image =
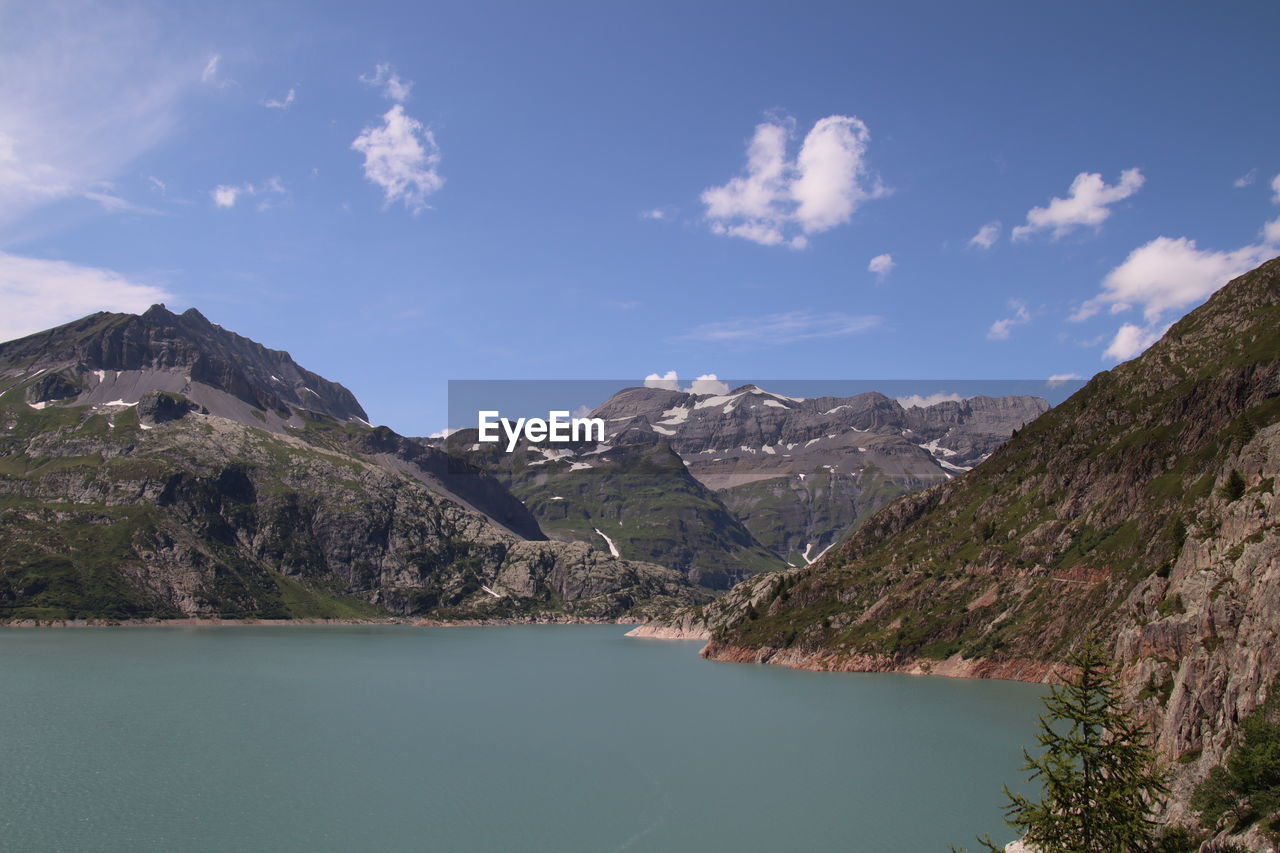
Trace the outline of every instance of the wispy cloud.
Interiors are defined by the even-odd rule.
[[[885,253],[874,257],[869,261],[868,270],[876,275],[882,280],[893,270],[896,265],[894,260],[891,254]]]
[[[216,208],[229,209],[235,207],[239,199],[243,196],[263,196],[258,205],[257,210],[262,211],[268,209],[271,205],[270,196],[286,195],[287,191],[281,179],[277,175],[257,184],[248,182],[238,185],[219,185],[210,191],[210,196]]]
[[[384,96],[397,103],[404,103],[409,99],[413,85],[412,81],[404,80],[395,72],[390,64],[378,64],[373,72],[361,75],[358,79],[367,85],[382,88]]]
[[[848,222],[861,202],[886,194],[884,187],[871,175],[865,156],[871,133],[858,117],[834,115],[818,120],[806,135],[794,161],[786,156],[794,120],[768,121],[758,125],[748,146],[745,173],[720,186],[709,188],[700,195],[713,233],[739,237],[764,245],[786,245],[797,250],[808,246],[809,237]]]
[[[988,340],[1008,340],[1012,327],[1025,324],[1031,320],[1031,316],[1025,304],[1018,300],[1011,300],[1009,306],[1014,312],[1011,316],[997,320],[988,329],[987,336]]]
[[[1142,187],[1145,179],[1138,168],[1123,171],[1117,184],[1107,185],[1100,174],[1082,172],[1073,180],[1067,198],[1054,197],[1046,207],[1034,207],[1027,213],[1027,224],[1015,227],[1011,233],[1012,239],[1021,240],[1041,231],[1050,231],[1054,240],[1081,226],[1100,226],[1110,215],[1109,205],[1129,197]]]
[[[1238,178],[1233,183],[1234,188],[1244,188],[1253,184],[1256,180],[1258,173],[1258,169],[1254,168]]]
[[[201,79],[200,66],[189,57],[170,54],[155,22],[136,9],[100,8],[88,3],[74,17],[59,10],[57,4],[25,4],[21,30],[4,31],[12,14],[0,6],[0,157],[0,227],[17,222],[35,209],[66,199],[86,196],[110,212],[126,211],[131,204],[117,193],[102,190],[103,183],[116,179],[125,165],[164,139],[175,123],[180,94]]]
[[[992,221],[982,226],[978,231],[968,242],[968,246],[984,249],[990,249],[998,239],[1001,231],[1001,223],[998,221]]]
[[[37,332],[97,311],[140,312],[152,304],[172,297],[160,287],[133,282],[111,270],[60,261],[27,257],[0,252],[0,340],[8,340]]]
[[[215,53],[208,58],[201,74],[201,81],[205,83],[215,83],[218,79],[218,71],[221,59],[221,55]]]
[[[1055,374],[1050,376],[1046,381],[1047,388],[1056,388],[1068,382],[1082,379],[1083,377],[1075,373],[1067,373],[1065,374]]]
[[[682,335],[680,339],[713,343],[738,343],[763,345],[786,344],[807,340],[855,335],[876,327],[882,321],[879,316],[803,311],[739,318],[699,325]]]
[[[262,102],[264,107],[271,109],[288,110],[294,102],[296,98],[296,88],[290,88],[284,97],[279,99],[274,99],[268,98]]]

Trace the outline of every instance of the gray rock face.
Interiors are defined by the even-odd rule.
[[[796,566],[810,562],[863,519],[895,497],[948,480],[979,463],[1015,431],[1048,410],[1047,402],[1034,396],[982,397],[911,408],[875,391],[850,397],[791,398],[747,384],[724,395],[693,394],[648,387],[622,390],[592,413],[606,419],[607,444],[666,442],[683,458],[691,474],[714,492],[766,548]]]
[[[157,304],[141,315],[101,313],[43,332],[0,345],[0,376],[12,379],[38,371],[60,373],[86,402],[101,403],[117,399],[132,403],[148,390],[171,391],[197,399],[200,387],[221,393],[201,402],[217,413],[238,419],[246,413],[223,410],[221,394],[239,402],[247,408],[275,414],[277,420],[288,420],[295,409],[318,412],[342,420],[367,419],[364,411],[349,390],[300,367],[286,352],[272,350],[211,323],[193,308],[178,316]],[[65,399],[69,394],[47,399]]]
[[[192,310],[179,317],[158,306],[140,317],[101,314],[0,347],[0,536],[7,546],[0,555],[0,618],[52,619],[205,616],[273,618],[393,615],[464,619],[640,618],[707,598],[679,573],[654,564],[614,558],[605,546],[546,541],[533,517],[499,482],[479,471],[462,471],[438,448],[365,423],[363,411],[346,390],[298,367],[290,358],[214,326]]]

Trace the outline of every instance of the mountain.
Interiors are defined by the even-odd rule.
[[[0,346],[0,525],[5,545],[0,555],[0,618],[36,619],[172,617],[190,615],[261,617],[401,615],[449,618],[607,618],[644,614],[705,598],[678,573],[653,564],[616,559],[603,548],[547,540],[526,508],[491,476],[459,464],[427,443],[367,424],[364,411],[348,390],[300,367],[289,357],[214,325],[192,309],[178,316],[156,305],[142,315],[99,314]]]
[[[698,394],[653,388],[630,388],[619,391],[590,414],[607,422],[604,442],[548,447],[521,445],[512,454],[494,445],[478,445],[474,429],[450,435],[449,450],[500,479],[533,513],[543,530],[555,538],[599,543],[605,535],[623,556],[654,561],[684,571],[697,583],[721,590],[750,574],[809,563],[872,512],[900,495],[948,480],[978,463],[1019,428],[1048,409],[1046,401],[1033,397],[981,397],[908,408],[882,394],[798,399],[746,385],[724,394]]]
[[[522,442],[510,453],[500,446],[475,444],[476,430],[464,430],[449,436],[448,447],[459,456],[499,480],[528,507],[546,533],[555,539],[600,544],[628,558],[652,561],[682,571],[692,583],[721,591],[755,572],[784,568],[783,561],[763,547],[713,492],[691,475],[684,461],[665,442],[587,443],[578,445],[534,446]]]
[[[1177,770],[1175,816],[1185,810],[1187,792],[1225,754],[1239,720],[1259,706],[1280,674],[1280,543],[1276,481],[1280,463],[1280,258],[1231,282],[1175,325],[1142,356],[1096,376],[1071,398],[1029,424],[969,474],[897,500],[867,521],[850,538],[812,566],[750,578],[704,610],[681,613],[675,627],[710,632],[707,657],[840,670],[890,670],[1042,680],[1051,677],[1065,651],[1090,631],[1111,642],[1128,700],[1156,727],[1159,748]]]
[[[805,565],[890,499],[952,478],[982,461],[1014,431],[1049,409],[1044,399],[1033,397],[981,397],[910,408],[876,391],[849,397],[794,398],[773,393],[749,384],[718,396],[648,388],[625,389],[592,412],[607,421],[609,442],[665,441],[686,461],[690,474],[713,491],[763,545],[792,565]]]

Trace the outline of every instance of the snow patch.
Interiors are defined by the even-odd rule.
[[[570,466],[569,470],[574,471],[592,468],[594,466],[589,463],[583,462],[573,462]]]
[[[768,445],[764,445],[761,449],[765,454],[776,455],[776,450]]]
[[[616,558],[620,558],[620,553],[613,540],[597,528],[593,528],[596,533],[604,539],[609,549],[611,555]]]
[[[923,444],[916,445],[935,456],[943,456],[948,457],[958,455],[958,452],[949,448],[939,446],[939,439],[935,439]]]
[[[663,419],[659,423],[670,425],[676,425],[684,422],[688,419],[691,409],[686,407],[676,407],[662,412]]]
[[[50,403],[46,402],[38,402],[36,403],[27,403],[30,407],[37,410],[42,410]]]
[[[492,596],[499,599],[504,597],[486,585],[481,584],[481,588],[487,593]]]
[[[720,395],[710,396],[704,399],[700,399],[693,408],[698,409],[715,407],[733,403],[743,396],[741,393],[734,395]]]
[[[675,435],[675,430],[670,430],[656,424],[652,424],[651,427],[654,431],[660,434],[668,436]]]
[[[762,402],[764,406],[771,407],[787,409],[789,408],[782,403],[772,399],[767,399]]]

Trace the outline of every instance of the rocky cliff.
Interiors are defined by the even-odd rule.
[[[179,317],[158,306],[140,316],[101,314],[0,347],[0,618],[33,619],[175,617],[357,617],[384,614],[461,618],[636,618],[705,598],[681,574],[653,564],[616,559],[603,547],[547,541],[528,511],[495,480],[479,471],[459,471],[440,450],[365,423],[363,411],[347,390],[300,368],[289,357],[219,328],[191,310]]]
[[[707,657],[839,670],[889,670],[1042,680],[1052,677],[1064,652],[1086,632],[1098,632],[1111,643],[1129,700],[1156,727],[1159,748],[1176,770],[1174,818],[1183,813],[1189,788],[1223,757],[1238,722],[1261,702],[1280,671],[1280,534],[1276,481],[1280,466],[1280,269],[1279,258],[1232,282],[1183,319],[1141,357],[1098,375],[1070,399],[1029,424],[970,473],[891,503],[815,565],[751,578],[699,613],[680,615],[681,628],[710,631]]]
[[[544,531],[556,538],[597,543],[605,536],[624,556],[657,562],[686,572],[698,584],[721,590],[753,573],[810,563],[860,522],[895,497],[949,480],[987,456],[1016,430],[1049,408],[1044,400],[1033,397],[981,397],[909,408],[880,393],[802,399],[771,393],[752,384],[723,394],[689,393],[653,388],[626,388],[591,412],[606,422],[605,441],[579,445],[521,446],[510,454],[498,446],[476,444],[474,429],[453,434],[448,441],[449,451],[494,475],[526,504]]]

